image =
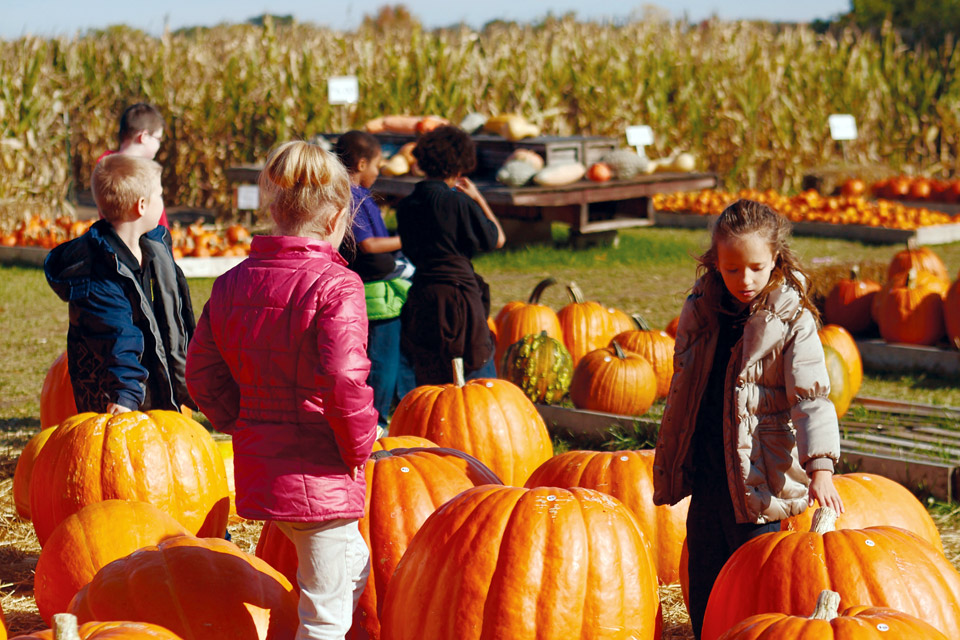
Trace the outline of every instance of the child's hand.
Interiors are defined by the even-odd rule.
[[[820,506],[830,507],[839,514],[844,513],[844,508],[842,500],[834,485],[832,472],[825,470],[817,470],[813,472],[811,482],[809,489],[809,506],[813,506],[815,500],[819,502]]]
[[[477,200],[480,196],[479,191],[474,183],[469,178],[461,176],[455,182],[454,187],[462,192],[473,200]]]
[[[106,408],[106,412],[113,415],[117,415],[128,412],[133,411],[133,409],[128,408],[122,405],[110,402]]]

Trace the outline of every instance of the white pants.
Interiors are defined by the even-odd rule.
[[[295,640],[343,640],[352,624],[353,612],[366,585],[370,568],[368,547],[359,531],[357,519],[339,519],[323,522],[275,522],[296,547],[298,560],[297,579],[300,587],[299,614],[300,626]]]

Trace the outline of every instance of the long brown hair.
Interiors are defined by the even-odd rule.
[[[802,306],[810,311],[818,321],[819,313],[809,294],[810,277],[788,245],[792,227],[790,221],[766,205],[755,201],[741,199],[728,206],[720,215],[713,226],[710,248],[698,258],[697,275],[705,280],[708,286],[722,292],[725,286],[718,268],[718,242],[728,238],[757,233],[768,242],[771,251],[775,257],[775,263],[768,282],[751,303],[750,313],[765,305],[771,292],[786,282],[799,293]]]

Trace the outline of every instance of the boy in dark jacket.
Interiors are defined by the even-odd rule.
[[[68,367],[78,411],[116,414],[133,410],[179,410],[182,403],[195,408],[185,386],[186,348],[196,325],[185,277],[173,259],[169,230],[157,224],[163,211],[160,165],[149,159],[121,154],[103,157],[94,170],[90,184],[102,217],[83,236],[54,248],[47,256],[44,267],[48,283],[61,298],[69,303],[69,326],[67,340]]]

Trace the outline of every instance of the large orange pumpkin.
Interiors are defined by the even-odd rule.
[[[944,299],[944,315],[945,327],[949,343],[956,349],[960,349],[960,275],[958,279],[950,286]]]
[[[454,449],[432,447],[428,448],[399,448],[377,451],[366,464],[365,475],[367,484],[365,514],[359,523],[360,530],[371,551],[371,573],[354,615],[354,623],[348,638],[380,638],[379,613],[384,595],[395,568],[421,525],[441,504],[465,490],[481,484],[500,484],[499,479],[485,466],[474,458]],[[262,531],[256,554],[282,572],[296,586],[297,557],[294,545],[269,521]]]
[[[488,486],[471,488],[447,502],[429,517],[409,545],[388,586],[381,619],[383,640],[478,640],[482,638],[509,638],[513,640],[533,640],[543,638],[657,638],[661,634],[656,575],[647,545],[632,513],[616,499],[591,489],[527,488]]]
[[[44,445],[49,438],[56,426],[44,428],[31,437],[19,456],[15,470],[13,481],[13,491],[15,506],[18,516],[25,520],[30,520],[30,482],[36,459]],[[90,417],[96,414],[82,414],[83,416]]]
[[[657,397],[663,398],[668,394],[674,371],[673,360],[675,344],[675,339],[663,331],[645,330],[632,330],[618,334],[613,338],[624,350],[636,353],[644,357],[653,367],[657,382]]]
[[[41,428],[58,425],[66,419],[78,413],[68,370],[67,355],[64,350],[55,360],[46,374],[41,391],[40,402],[40,418]]]
[[[527,481],[526,487],[549,486],[565,488],[580,487],[597,490],[617,498],[635,515],[645,536],[650,543],[659,581],[665,584],[679,581],[678,569],[681,551],[686,533],[686,518],[689,502],[689,497],[674,506],[654,506],[653,501],[653,449],[609,452],[587,451],[569,451],[555,456],[541,465]]]
[[[545,289],[556,282],[552,277],[538,283],[526,304],[513,302],[508,302],[495,320],[497,327],[497,338],[494,365],[499,364],[507,348],[528,334],[538,334],[543,330],[552,338],[563,341],[563,334],[557,314],[549,306],[539,303],[540,297]]]
[[[825,590],[820,593],[814,610],[810,617],[788,615],[779,613],[769,613],[752,616],[738,623],[721,636],[721,640],[760,640],[767,639],[790,640],[814,639],[819,640],[947,640],[945,636],[936,629],[920,619],[890,608],[856,606],[839,613],[840,596],[835,592]]]
[[[927,509],[908,489],[896,482],[880,475],[865,473],[834,474],[833,483],[843,502],[846,511],[837,517],[835,529],[862,529],[872,526],[891,526],[903,528],[922,538],[938,549],[943,549],[939,532]],[[782,521],[781,528],[787,531],[810,531],[814,510],[808,509],[802,513]]]
[[[873,310],[881,335],[887,342],[926,345],[933,345],[944,336],[943,298],[949,286],[947,282],[927,272],[912,270],[905,273],[900,273],[889,280],[875,298]]]
[[[288,580],[262,560],[243,552],[232,543],[220,538],[198,538],[191,536],[179,536],[140,550],[108,564],[99,570],[91,582],[78,592],[70,604],[70,610],[82,623],[97,620],[134,620],[162,625],[186,639],[219,638],[241,640],[293,640],[299,625],[297,596]]]
[[[770,612],[804,616],[815,607],[816,594],[824,588],[839,592],[843,604],[890,607],[925,620],[950,638],[960,638],[960,575],[940,551],[918,536],[900,528],[881,526],[858,529],[834,530],[835,513],[831,509],[820,508],[810,532],[775,532],[762,535],[749,541],[734,552],[717,577],[705,613],[702,640],[714,640],[738,622],[752,615]]]
[[[31,513],[35,530],[42,546],[59,522],[89,504],[112,498],[149,502],[175,518],[191,532],[218,537],[224,536],[229,510],[229,495],[223,461],[210,434],[199,424],[177,412],[167,411],[131,412],[118,415],[96,414],[81,420],[69,420],[58,427],[46,442],[36,460],[30,484]]]
[[[825,322],[842,326],[853,334],[864,332],[874,324],[871,314],[871,305],[876,294],[882,287],[876,281],[861,279],[859,273],[859,266],[854,265],[849,278],[839,280],[833,287],[824,300],[824,318]]]
[[[863,367],[860,353],[855,341],[849,331],[842,326],[834,324],[826,324],[818,332],[822,344],[830,346],[837,351],[846,365],[849,373],[849,394],[851,398],[856,396],[862,384],[863,374]]]
[[[611,307],[607,308],[610,325],[610,333],[613,335],[638,328],[638,322],[639,315],[633,316],[621,310]]]
[[[949,280],[949,275],[944,264],[938,255],[930,248],[926,246],[918,246],[909,241],[907,248],[896,253],[888,266],[887,279],[890,280],[900,274],[909,272],[910,270],[925,271],[942,280]]]
[[[50,625],[52,614],[66,612],[70,601],[81,588],[90,582],[100,568],[145,546],[155,545],[168,538],[190,533],[170,516],[148,503],[122,500],[108,500],[91,504],[65,518],[54,530],[41,551],[36,567],[34,586],[36,603],[41,617]]]
[[[470,454],[485,464],[506,484],[521,485],[540,464],[553,455],[553,446],[545,424],[534,405],[517,386],[505,380],[487,379],[463,380],[462,363],[458,360],[455,366],[455,382],[451,384],[422,386],[414,389],[403,398],[392,416],[389,431],[392,436],[411,435],[426,438],[440,446],[458,449]]]
[[[574,372],[569,392],[570,398],[577,408],[617,414],[639,416],[646,412],[657,397],[657,379],[653,367],[643,356],[630,352],[625,352],[614,339],[610,347],[596,350],[586,355],[577,366]]]
[[[578,285],[571,281],[566,287],[571,301],[557,313],[563,336],[563,342],[570,353],[574,367],[587,353],[606,346],[613,335],[613,326],[611,322],[611,315],[603,305],[594,301],[586,301]]]
[[[108,622],[90,622],[80,625],[75,636],[57,635],[54,629],[47,629],[20,636],[16,640],[54,640],[73,637],[82,640],[182,640],[180,636],[159,625],[141,622],[123,621],[112,621]],[[4,640],[6,636],[0,633],[0,640]],[[75,627],[76,621],[74,616],[73,624]]]

